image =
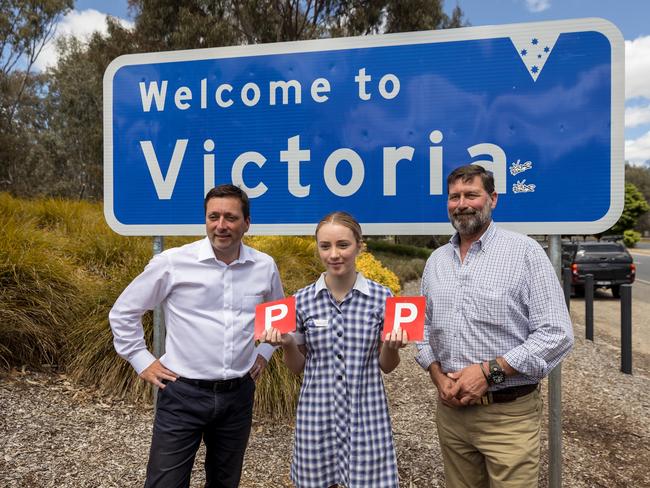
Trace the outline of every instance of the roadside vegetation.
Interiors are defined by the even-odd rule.
[[[152,238],[120,236],[108,228],[103,217],[101,204],[50,198],[26,200],[0,193],[0,293],[0,368],[24,367],[65,371],[74,380],[132,400],[150,401],[152,391],[114,351],[107,314],[115,300],[132,279],[142,271],[152,254]],[[317,279],[322,270],[313,237],[254,236],[245,238],[247,243],[273,256],[279,267],[286,293],[290,294]],[[280,417],[293,414],[301,381],[281,364],[281,353],[276,353],[257,389],[257,413]],[[368,251],[358,257],[358,267],[366,276],[387,286],[397,295],[401,290],[400,279]],[[165,248],[182,245],[199,237],[165,238]],[[152,313],[144,316],[145,335],[150,344],[152,339]]]
[[[407,282],[417,280],[421,278],[426,262],[433,249],[418,246],[403,244],[397,244],[381,239],[372,238],[367,240],[367,248],[381,263],[397,275],[402,285]]]

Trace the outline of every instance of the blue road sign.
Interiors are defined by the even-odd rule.
[[[493,218],[505,227],[532,234],[595,233],[614,225],[623,208],[624,40],[615,26],[601,19],[573,20],[236,47],[130,55],[114,59],[104,76],[105,216],[111,228],[126,235],[196,235],[204,233],[203,195],[214,185],[231,181],[245,189],[251,198],[251,234],[310,234],[321,217],[332,210],[347,210],[358,218],[367,234],[451,234],[446,211],[446,174],[465,163],[481,164],[494,173],[500,199]]]

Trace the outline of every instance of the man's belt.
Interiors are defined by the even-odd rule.
[[[529,394],[538,389],[539,384],[535,383],[536,384],[530,384],[510,387],[494,391],[488,391],[481,399],[481,404],[485,405],[493,403],[504,403],[511,402],[521,397]]]
[[[216,392],[230,391],[239,388],[242,384],[251,379],[249,374],[242,377],[223,380],[213,380],[191,379],[182,377],[178,377],[176,380],[201,388],[210,390]]]

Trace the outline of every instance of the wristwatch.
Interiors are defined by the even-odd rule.
[[[488,371],[489,369],[488,378],[488,383],[497,385],[503,383],[505,380],[506,376],[504,371],[495,359],[488,361]]]

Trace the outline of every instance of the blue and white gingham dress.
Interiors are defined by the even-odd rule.
[[[306,361],[297,412],[293,458],[291,469],[291,478],[298,488],[323,488],[338,484],[351,488],[385,488],[398,486],[397,466],[387,402],[378,360],[379,340],[383,325],[385,299],[392,294],[388,289],[358,274],[355,285],[342,302],[338,305],[326,287],[323,274],[317,282],[296,292],[297,327],[295,335],[298,343],[305,343],[307,350]]]

